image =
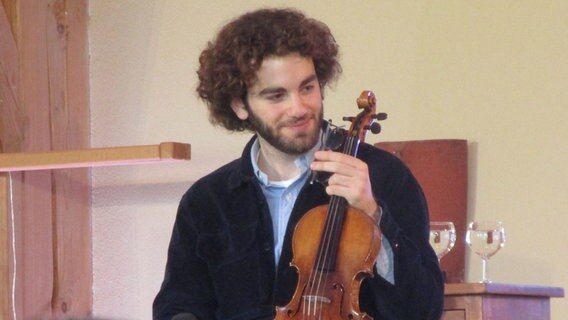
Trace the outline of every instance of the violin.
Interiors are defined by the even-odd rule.
[[[359,309],[359,291],[363,280],[373,276],[373,267],[379,253],[381,242],[381,233],[375,221],[363,211],[349,206],[347,200],[338,196],[331,196],[329,204],[316,207],[308,211],[300,220],[295,228],[292,241],[293,258],[290,265],[298,271],[298,282],[294,293],[289,303],[285,306],[276,306],[276,320],[293,319],[323,319],[327,320],[344,319],[360,319],[373,320],[370,316]],[[380,125],[373,121],[386,119],[386,113],[376,114],[376,98],[372,91],[363,91],[357,101],[358,108],[363,110],[355,117],[343,117],[352,124],[341,147],[343,153],[356,156],[359,144],[364,138],[368,129],[375,133],[380,132]]]

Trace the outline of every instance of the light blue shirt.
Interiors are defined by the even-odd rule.
[[[275,260],[276,266],[278,264],[282,249],[285,233],[292,210],[298,195],[309,175],[309,165],[313,160],[313,156],[319,145],[315,147],[311,150],[297,157],[295,164],[300,172],[297,176],[285,181],[270,181],[265,173],[260,170],[257,163],[260,150],[260,146],[257,139],[251,148],[251,157],[254,172],[259,181],[269,207],[273,225]]]
[[[255,175],[259,181],[269,207],[273,225],[275,262],[277,266],[282,250],[283,243],[286,230],[291,213],[298,195],[302,187],[310,175],[309,165],[313,160],[315,151],[319,150],[320,143],[310,150],[296,158],[295,163],[300,173],[291,179],[283,181],[270,181],[265,173],[260,170],[258,166],[258,158],[260,150],[260,145],[257,139],[251,149],[251,154],[252,164]],[[394,271],[392,247],[386,238],[382,236],[381,241],[381,247],[376,264],[377,273],[394,285]]]

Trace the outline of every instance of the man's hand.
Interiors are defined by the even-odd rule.
[[[323,171],[331,173],[326,191],[330,195],[335,195],[345,198],[351,206],[359,209],[374,218],[378,210],[378,205],[373,196],[369,176],[368,167],[366,163],[356,158],[346,154],[330,151],[316,151],[315,158],[310,168],[315,171]]]

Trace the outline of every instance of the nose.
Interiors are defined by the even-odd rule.
[[[289,111],[290,116],[298,117],[299,118],[304,116],[308,111],[308,107],[307,98],[303,96],[300,94],[291,94],[291,99]]]

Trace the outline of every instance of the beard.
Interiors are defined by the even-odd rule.
[[[253,130],[257,132],[257,134],[278,150],[285,153],[293,155],[299,155],[304,153],[313,148],[318,141],[323,121],[323,105],[319,113],[313,115],[316,124],[311,131],[299,134],[295,136],[285,136],[278,133],[279,129],[284,127],[289,124],[304,120],[305,119],[292,118],[284,123],[280,123],[275,126],[271,126],[264,122],[259,118],[249,109],[249,122]]]

